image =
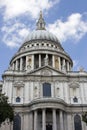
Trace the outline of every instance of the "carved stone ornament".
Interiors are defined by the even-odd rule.
[[[78,88],[80,86],[78,82],[71,82],[70,84],[69,82],[69,87],[74,88]]]
[[[38,93],[38,89],[36,85],[34,88],[34,96],[37,97]]]
[[[15,81],[13,84],[14,87],[24,87],[24,85],[23,81]]]
[[[52,72],[47,69],[44,70],[40,72],[42,73],[40,74],[48,76],[52,75]]]

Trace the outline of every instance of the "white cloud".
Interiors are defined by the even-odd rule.
[[[12,47],[19,47],[19,45],[23,43],[23,41],[29,33],[30,31],[29,27],[27,25],[28,19],[22,19],[24,20],[22,21],[21,19],[21,22],[16,21],[16,19],[17,15],[19,19],[19,17],[20,16],[27,15],[28,13],[28,17],[31,16],[32,18],[36,18],[40,12],[40,10],[44,10],[46,11],[50,9],[52,7],[61,0],[42,0],[44,1],[38,0],[0,0],[0,9],[2,9],[3,13],[3,15],[2,15],[5,21],[3,23],[3,27],[1,28],[1,32],[3,36],[2,38],[2,42],[6,44],[7,46]],[[24,21],[24,22],[27,21],[26,24],[23,24],[23,22]],[[24,17],[20,17],[21,18],[22,18]],[[31,29],[31,26],[30,27]]]
[[[54,33],[59,39],[60,41],[65,42],[65,41],[70,39],[70,40],[74,39],[74,42],[72,43],[75,43],[81,39],[87,32],[87,20],[84,20],[83,15],[82,15],[78,13],[74,14],[72,14],[72,15],[68,17],[66,21],[58,20],[56,20],[53,24],[49,24],[47,28],[50,32]],[[8,22],[5,22],[2,28],[1,27],[2,36],[3,34],[2,40],[7,46],[12,47],[16,47],[20,46],[23,42],[23,41],[29,33],[30,31],[31,25],[30,28],[26,25],[28,24],[23,24],[21,20],[21,22],[16,21],[18,20],[14,20],[12,21],[8,20]],[[27,18],[26,21],[28,21]]]
[[[79,61],[77,60],[73,60],[73,69],[77,70],[79,66]]]
[[[22,43],[24,39],[29,33],[30,31],[28,27],[27,29],[27,26],[22,23],[16,23],[12,24],[12,22],[8,27],[8,24],[4,25],[1,29],[1,30],[3,34],[3,36],[2,41],[8,46],[12,48],[15,47],[19,47]]]
[[[86,21],[84,20],[83,19],[83,15],[79,14],[81,13],[76,13],[74,14],[73,14],[67,18],[68,19],[64,22],[61,20],[56,20],[53,24],[49,24],[48,26],[48,30],[53,33],[58,37],[60,41],[65,42],[67,40],[72,39],[76,40],[72,43],[76,43],[78,41],[87,33],[87,19]]]
[[[21,37],[24,37],[28,35],[29,31],[28,29],[24,28],[20,30],[17,30],[20,32],[18,32]]]
[[[48,10],[49,9],[61,0],[42,0],[44,1],[40,0],[0,0],[0,6],[3,10],[4,19],[14,18],[15,17],[21,15],[25,13],[28,14],[26,13],[30,14],[33,18],[36,18],[37,17],[39,12],[40,12],[40,9],[44,10]]]

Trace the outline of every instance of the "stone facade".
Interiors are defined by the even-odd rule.
[[[1,130],[78,130],[76,129],[83,130],[87,130],[86,124],[82,121],[82,116],[81,116],[83,112],[87,111],[87,72],[86,73],[83,69],[79,69],[81,70],[76,72],[72,71],[73,63],[71,58],[70,57],[64,50],[56,37],[50,33],[46,31],[45,27],[45,23],[41,13],[39,19],[37,23],[37,28],[35,32],[33,32],[31,36],[25,42],[20,48],[16,54],[12,58],[10,62],[10,66],[7,71],[6,70],[2,76],[3,78],[3,82],[0,82],[0,85],[2,85],[2,93],[6,93],[6,94],[9,98],[9,102],[14,108],[15,115],[14,122],[11,124],[7,121],[3,123],[1,128],[0,129]]]

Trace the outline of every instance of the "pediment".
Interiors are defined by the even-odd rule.
[[[45,66],[45,67],[40,68],[29,73],[29,74],[34,75],[43,75],[47,76],[56,75],[63,75],[61,76],[65,75],[65,73],[58,71],[60,70],[53,69],[53,68],[49,66]]]
[[[24,87],[24,85],[23,81],[15,81],[13,84],[14,87]]]
[[[72,88],[78,88],[80,86],[79,83],[74,81],[74,82],[69,83],[69,86]]]

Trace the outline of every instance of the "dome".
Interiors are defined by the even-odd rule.
[[[26,37],[25,42],[29,42],[28,41],[41,39],[42,40],[51,40],[59,43],[59,41],[57,37],[51,33],[45,30],[36,30],[32,32],[27,36],[27,39]]]
[[[40,16],[36,25],[37,26],[36,30],[32,31],[25,39],[24,44],[23,43],[22,48],[26,43],[27,42],[35,40],[46,40],[51,41],[57,43],[57,45],[60,49],[64,50],[63,49],[58,39],[55,35],[50,32],[46,30],[45,26],[45,22],[42,15],[42,12],[40,12]]]
[[[34,41],[41,40],[42,41],[46,40],[48,42],[49,41],[53,43],[53,44],[57,44],[56,45],[60,50],[64,51],[64,50],[58,39],[55,35],[50,32],[46,30],[36,30],[32,31],[25,39],[24,42],[20,48],[19,50],[22,50],[20,49],[27,45],[31,44],[33,42],[34,44]],[[40,41],[40,43],[41,43],[41,42]]]
[[[36,30],[33,31],[26,37],[24,42],[12,59],[11,58],[10,65],[14,67],[12,68],[15,70],[21,70],[31,71],[44,66],[47,65],[48,65],[54,68],[62,71],[65,70],[69,71],[73,65],[72,59],[70,57],[65,51],[62,46],[58,39],[55,35],[50,32],[46,30],[45,26],[45,22],[42,16],[42,12],[40,12],[40,15],[36,25]]]

